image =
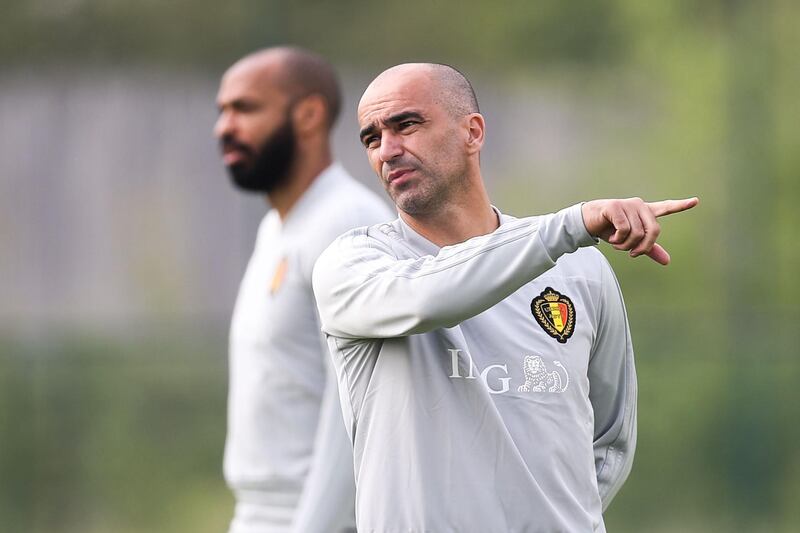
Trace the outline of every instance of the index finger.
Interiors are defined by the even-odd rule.
[[[677,213],[690,209],[698,205],[699,200],[696,196],[691,198],[678,200],[665,200],[653,202],[648,202],[647,206],[656,217]]]

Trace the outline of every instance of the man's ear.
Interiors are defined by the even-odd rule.
[[[327,107],[324,99],[321,95],[313,94],[300,99],[294,106],[292,113],[293,126],[298,135],[306,135],[326,127],[327,115]]]
[[[485,134],[485,122],[483,116],[478,113],[471,113],[465,117],[467,132],[467,141],[466,146],[469,154],[479,153],[483,145]]]

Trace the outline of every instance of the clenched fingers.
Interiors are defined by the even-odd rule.
[[[650,209],[642,209],[642,206],[635,203],[629,203],[623,205],[625,216],[627,218],[630,229],[626,238],[620,243],[613,245],[617,250],[631,250],[639,245],[646,236],[643,220],[643,212]]]
[[[636,257],[642,254],[646,254],[649,256],[651,251],[656,244],[657,238],[659,237],[661,230],[660,226],[655,216],[650,209],[646,209],[638,213],[641,219],[644,235],[637,245],[632,247],[630,255]]]
[[[628,215],[625,211],[622,200],[618,201],[611,201],[602,214],[605,219],[610,222],[611,227],[606,237],[602,233],[598,235],[603,238],[613,245],[619,245],[627,239],[631,231],[631,222]]]

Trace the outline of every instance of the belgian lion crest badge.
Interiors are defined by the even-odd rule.
[[[548,335],[555,339],[564,345],[574,332],[576,318],[573,303],[569,298],[550,287],[546,287],[544,291],[531,301],[531,311],[536,321]]]

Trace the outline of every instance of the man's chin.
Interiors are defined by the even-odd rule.
[[[233,177],[238,177],[246,175],[250,170],[244,161],[238,161],[233,163],[225,165],[229,174]]]
[[[228,166],[228,173],[232,183],[239,189],[246,192],[258,193],[262,193],[264,192],[262,184],[253,179],[251,175],[242,167],[234,168],[236,166]]]
[[[389,195],[397,207],[404,212],[410,215],[427,215],[439,210],[443,202],[443,197],[437,195],[436,191],[426,190],[422,190],[418,187],[406,187],[402,189],[390,191]]]

